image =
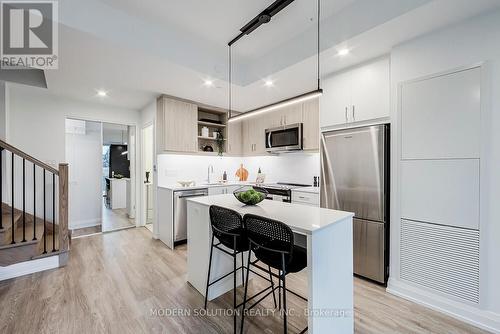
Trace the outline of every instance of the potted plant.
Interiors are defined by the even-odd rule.
[[[222,156],[224,152],[224,136],[221,131],[218,130],[216,133],[216,142],[218,154],[220,156]]]

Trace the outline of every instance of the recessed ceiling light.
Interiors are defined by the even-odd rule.
[[[204,84],[205,86],[209,86],[209,87],[213,86],[213,81],[208,79],[206,79],[205,81],[204,79]]]
[[[343,56],[348,55],[350,51],[348,50],[350,49],[345,48],[340,50],[339,50],[337,54],[339,55],[337,56]]]
[[[272,87],[274,84],[275,83],[271,80],[265,80],[264,84],[265,84],[266,87]]]
[[[98,90],[97,93],[97,95],[101,97],[105,97],[107,96],[107,92],[103,90]]]

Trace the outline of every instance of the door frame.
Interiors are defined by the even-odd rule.
[[[153,238],[158,238],[157,217],[157,203],[156,199],[157,195],[156,189],[157,183],[156,160],[156,129],[154,120],[142,124],[140,135],[141,139],[141,149],[140,172],[140,198],[141,204],[140,217],[137,221],[140,226],[146,226],[146,218],[147,208],[145,204],[145,191],[143,180],[145,176],[145,166],[144,147],[145,141],[144,132],[147,128],[152,127],[152,162],[153,168],[151,176],[153,179],[153,183],[152,185],[153,189],[152,193],[153,209]]]
[[[131,204],[134,209],[134,217],[129,219],[133,219],[136,227],[141,226],[140,221],[137,217],[137,212],[141,212],[142,208],[141,202],[141,197],[137,190],[141,181],[139,176],[140,170],[138,167],[138,149],[140,141],[137,132],[139,125],[136,123],[121,122],[112,120],[100,119],[89,117],[84,117],[69,115],[65,115],[64,119],[71,119],[84,121],[97,122],[101,123],[101,147],[103,143],[103,139],[102,126],[104,123],[121,125],[128,126],[132,128],[129,132],[129,136],[128,141],[130,141],[130,133],[134,132],[134,152],[130,166],[131,170],[130,176],[131,182],[131,190],[133,201]],[[99,196],[102,201],[102,194],[100,191]],[[101,220],[103,213],[101,208]],[[102,157],[100,164],[102,168]],[[65,149],[67,144],[65,143]],[[67,158],[65,155],[65,161]]]

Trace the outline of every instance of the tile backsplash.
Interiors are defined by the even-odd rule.
[[[320,169],[320,162],[319,153],[307,153],[302,152],[268,156],[242,157],[225,157],[194,155],[164,154],[158,155],[158,185],[171,185],[180,180],[193,180],[198,183],[206,183],[208,166],[211,165],[214,167],[214,172],[211,177],[213,182],[220,179],[225,170],[230,181],[237,180],[235,173],[241,163],[249,172],[249,181],[254,181],[256,177],[259,166],[266,177],[266,182],[284,182],[308,184],[312,185],[314,176],[318,176]]]

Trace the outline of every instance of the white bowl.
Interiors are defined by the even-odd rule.
[[[192,185],[194,185],[194,181],[192,180],[185,181],[183,180],[181,181],[176,181],[183,187],[188,187]]]

